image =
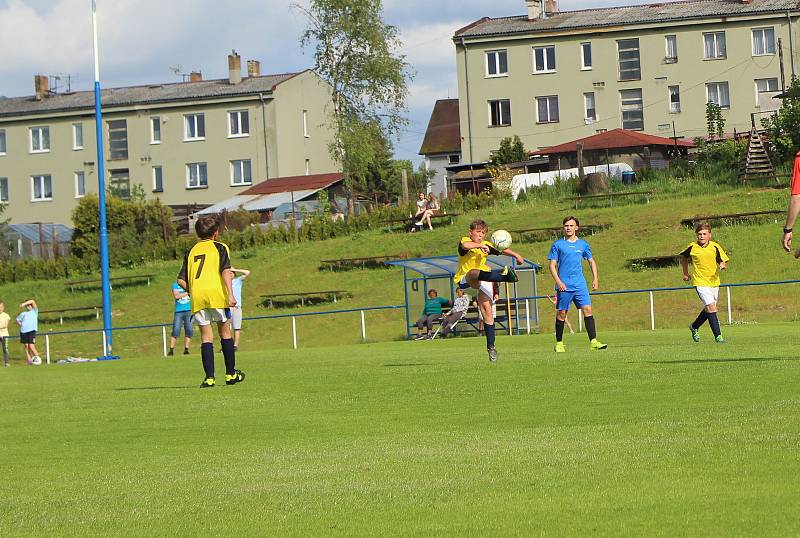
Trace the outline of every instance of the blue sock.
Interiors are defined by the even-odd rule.
[[[491,282],[504,282],[504,277],[502,274],[502,270],[497,269],[490,271],[480,271],[478,278],[480,281]]]
[[[207,378],[213,378],[215,374],[214,373],[214,354],[213,343],[207,343],[205,342],[201,344],[201,357],[204,371]]]
[[[699,329],[702,325],[708,318],[708,313],[703,309],[696,319],[692,324],[692,328],[697,329]]]
[[[235,371],[235,360],[234,341],[231,337],[227,339],[221,339],[221,344],[226,370],[226,374],[233,375]]]
[[[715,337],[716,337],[721,335],[721,331],[716,311],[713,313],[707,313],[709,323],[711,327],[713,333]]]
[[[487,349],[495,348],[495,324],[490,324],[484,323],[484,328],[486,337],[487,345]]]

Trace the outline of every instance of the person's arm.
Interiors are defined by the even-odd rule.
[[[681,263],[683,274],[683,280],[689,282],[690,278],[688,267],[688,258],[685,256],[681,256]]]
[[[242,279],[243,279],[247,278],[250,274],[250,270],[235,268],[232,267],[231,270],[234,273],[238,273],[240,274]]]
[[[228,307],[232,308],[238,305],[232,289],[233,271],[229,268],[225,268],[221,274],[222,278],[227,290],[228,300]]]
[[[477,248],[481,250],[486,254],[490,254],[490,246],[472,241],[464,241],[460,243],[460,244],[463,249],[467,251],[473,249]]]
[[[784,226],[784,233],[782,243],[784,250],[791,253],[792,243],[793,227],[800,212],[800,194],[792,194],[790,198],[785,225]]]
[[[179,281],[178,284],[184,289],[180,290],[172,288],[172,294],[175,300],[181,299],[181,298],[189,296],[188,292],[185,291],[185,287]]]
[[[558,275],[557,266],[557,262],[555,259],[551,259],[549,265],[550,272],[554,279],[557,286],[560,291],[566,291],[566,285],[561,280]]]
[[[23,309],[30,305],[34,310],[38,310],[38,307],[36,302],[32,299],[25,301],[19,305],[21,309]]]
[[[182,265],[176,278],[176,281],[185,291],[189,292],[188,279],[188,258],[189,252],[187,251],[185,255],[183,260]]]
[[[521,255],[510,249],[506,249],[500,252],[502,254],[514,257],[517,263],[521,265],[524,264],[524,259]]]
[[[593,258],[589,258],[588,262],[590,266],[592,273],[592,278],[593,276],[591,287],[592,285],[592,290],[597,290],[599,286],[597,265]]]

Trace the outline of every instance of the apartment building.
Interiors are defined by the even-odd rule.
[[[333,133],[325,126],[327,105],[331,94],[330,86],[311,70],[293,73],[261,75],[259,61],[247,61],[247,77],[242,76],[240,56],[235,53],[228,56],[229,78],[203,81],[201,73],[192,73],[187,82],[104,89],[102,95],[106,184],[116,196],[129,197],[134,185],[141,185],[147,197],[157,197],[165,204],[175,206],[190,204],[211,205],[271,178],[336,171],[337,167],[327,152]],[[48,77],[35,76],[35,96],[0,98],[0,202],[6,205],[2,216],[14,223],[43,221],[71,225],[71,211],[83,195],[98,192],[96,144],[93,92],[56,93],[49,90]]]
[[[555,1],[525,0],[526,15],[480,19],[454,33],[459,90],[462,153],[465,163],[486,160],[504,137],[519,135],[528,149],[533,150],[621,127],[660,136],[681,136],[688,139],[707,135],[705,106],[710,100],[721,107],[727,131],[748,131],[753,117],[757,119],[781,106],[774,96],[797,72],[797,30],[800,7],[797,0],[694,0],[560,12]]]

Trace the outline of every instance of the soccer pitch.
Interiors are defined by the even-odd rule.
[[[566,335],[567,354],[555,356],[552,335],[499,337],[499,362],[488,363],[482,338],[371,344],[303,350],[240,352],[239,365],[249,375],[242,385],[198,389],[202,374],[199,357],[126,357],[117,362],[0,369],[4,470],[0,486],[0,536],[126,535],[232,536],[479,535],[487,536],[594,535],[786,536],[799,534],[800,365],[796,325],[788,324],[722,327],[729,344],[715,345],[706,326],[701,344],[691,343],[688,331],[599,332],[609,350],[589,353],[585,335]]]

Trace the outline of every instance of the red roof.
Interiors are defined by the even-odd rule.
[[[609,131],[542,149],[532,153],[547,155],[548,154],[571,153],[577,151],[577,142],[583,142],[583,151],[625,148],[660,145],[664,146],[695,147],[694,143],[678,139],[677,143],[672,139],[646,134],[638,131],[634,131],[618,128]]]
[[[239,193],[241,195],[263,195],[304,190],[323,189],[343,180],[343,174],[339,172],[332,173],[308,175],[292,176],[269,179],[255,185],[244,191]]]
[[[426,155],[444,153],[461,153],[461,142],[458,99],[440,99],[435,103],[419,154]]]

